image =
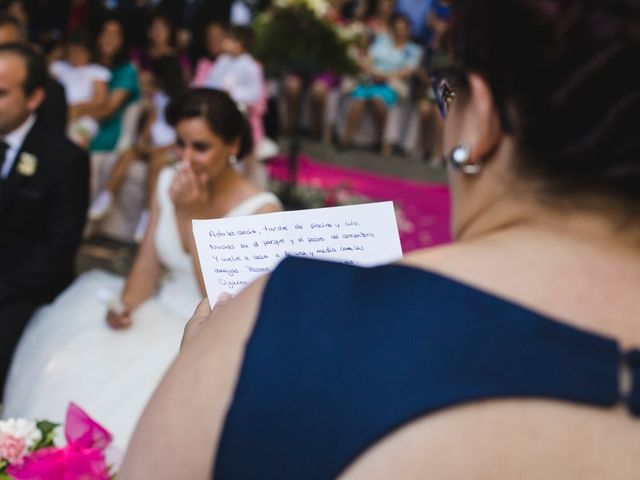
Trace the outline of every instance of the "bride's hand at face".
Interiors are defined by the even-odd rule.
[[[179,164],[170,189],[170,196],[175,206],[178,213],[185,215],[190,219],[195,218],[204,213],[208,204],[210,196],[208,185],[209,176],[206,172],[196,173],[188,162],[183,161]]]

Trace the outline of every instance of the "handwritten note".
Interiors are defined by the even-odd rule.
[[[392,201],[380,203],[275,213],[210,220],[193,220],[193,230],[208,297],[213,305],[222,292],[237,294],[257,277],[272,271],[280,261],[289,256],[329,260],[352,265],[373,266],[392,262],[402,258],[402,253]]]

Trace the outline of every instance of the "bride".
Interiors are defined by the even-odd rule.
[[[183,94],[168,109],[167,118],[176,130],[180,162],[177,168],[166,168],[159,177],[148,230],[127,280],[103,271],[91,271],[81,276],[53,304],[42,309],[32,318],[16,350],[7,383],[4,401],[6,416],[16,416],[62,422],[69,402],[75,401],[114,435],[114,444],[121,449],[125,448],[142,409],[178,350],[184,325],[205,293],[191,229],[191,219],[236,216],[277,211],[282,207],[273,194],[262,191],[236,172],[233,164],[251,150],[251,130],[244,117],[224,92],[208,89],[193,89]]]

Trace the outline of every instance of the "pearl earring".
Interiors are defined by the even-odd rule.
[[[237,164],[238,163],[238,159],[236,155],[230,155],[228,159],[229,164],[232,165],[232,166]]]
[[[482,164],[473,162],[471,160],[471,149],[466,145],[459,145],[450,153],[447,159],[450,164],[455,168],[460,170],[467,175],[476,175],[480,173],[482,169]]]

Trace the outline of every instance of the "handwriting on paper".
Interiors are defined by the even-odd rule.
[[[194,220],[193,229],[208,297],[214,301],[220,293],[227,292],[235,295],[257,277],[270,272],[286,257],[291,256],[329,260],[352,265],[371,266],[393,262],[401,258],[402,254],[394,210],[392,202],[286,212],[211,220]]]

